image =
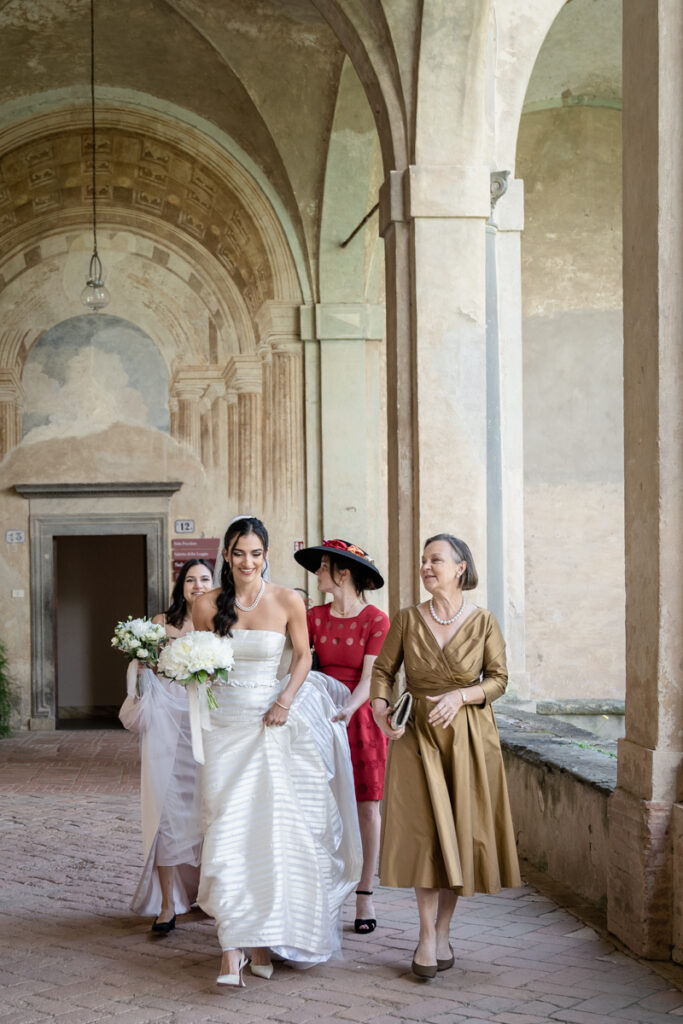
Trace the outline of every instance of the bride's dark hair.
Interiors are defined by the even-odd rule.
[[[216,601],[217,611],[214,620],[214,632],[221,636],[231,636],[231,630],[237,619],[235,608],[235,592],[234,581],[230,561],[230,554],[236,540],[253,532],[258,537],[262,544],[264,552],[268,550],[269,544],[268,533],[264,524],[257,517],[244,517],[234,522],[228,527],[223,542],[223,547],[226,553],[222,567],[220,583],[221,589]]]

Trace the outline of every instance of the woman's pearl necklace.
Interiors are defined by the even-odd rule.
[[[265,580],[262,579],[260,589],[253,603],[248,606],[243,606],[235,595],[235,606],[244,612],[248,612],[256,608],[265,590]]]
[[[462,615],[467,605],[463,596],[461,607],[457,613],[452,617],[448,619],[442,619],[435,613],[433,603],[433,598],[430,598],[429,605],[430,614],[435,621],[441,625],[449,625],[458,620]]]

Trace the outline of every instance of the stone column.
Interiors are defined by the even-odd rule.
[[[207,416],[210,421],[211,447],[211,463],[204,466],[213,470],[218,490],[222,490],[223,500],[227,501],[229,497],[229,455],[228,407],[224,382],[212,384],[207,391],[205,399],[209,404]]]
[[[626,738],[619,743],[618,784],[609,804],[610,850],[607,915],[609,928],[637,954],[654,959],[669,958],[674,937],[672,918],[673,895],[672,809],[675,821],[681,809],[675,807],[682,762],[683,682],[683,445],[683,295],[681,281],[681,249],[683,242],[683,178],[680,152],[683,124],[680,99],[683,92],[683,5],[677,0],[625,0],[623,29],[624,109],[623,125],[625,522],[626,560]],[[683,855],[683,845],[678,842],[676,857]]]
[[[387,371],[391,608],[414,603],[419,597],[418,563],[421,544],[429,534],[448,530],[468,541],[476,557],[481,582],[477,599],[486,603],[486,518],[487,496],[486,463],[486,321],[485,226],[491,210],[489,168],[477,165],[421,166],[392,173],[380,192],[380,229],[386,244],[387,298]]]
[[[21,403],[23,396],[19,372],[13,368],[0,369],[0,460],[21,441]]]
[[[222,381],[220,384],[212,384],[207,391],[205,398],[210,402],[209,414],[211,421],[211,436],[212,440],[211,465],[213,469],[225,473],[227,469],[228,451],[228,435],[227,410],[225,386]]]
[[[226,389],[236,395],[236,412],[229,423],[230,435],[228,443],[231,450],[236,452],[236,460],[231,460],[236,469],[235,487],[231,485],[231,494],[236,495],[240,513],[260,510],[262,491],[262,379],[261,362],[257,355],[240,354],[232,356],[228,362],[225,374]]]
[[[237,502],[238,492],[239,460],[238,455],[238,442],[239,428],[237,391],[226,389],[225,401],[226,405],[227,447],[227,485],[228,495],[231,500]]]
[[[202,463],[206,468],[210,468],[213,464],[213,451],[214,447],[213,438],[213,420],[211,408],[212,406],[211,398],[205,393],[201,399],[199,404],[200,412],[200,432],[201,454]]]
[[[211,467],[212,456],[210,436],[211,425],[207,414],[214,394],[221,393],[224,387],[220,372],[215,368],[203,366],[186,366],[178,368],[174,374],[169,387],[170,397],[169,401],[171,416],[171,434],[179,441],[187,445],[196,457],[200,459],[207,468]]]
[[[383,546],[383,517],[377,514],[383,503],[379,462],[382,455],[382,426],[377,392],[372,371],[373,350],[384,336],[385,313],[383,307],[360,302],[330,302],[316,306],[308,323],[301,325],[305,338],[314,337],[319,341],[322,520],[322,534],[327,537],[343,537],[365,546],[377,559]],[[290,362],[290,373],[297,365]]]
[[[278,471],[275,475],[275,508],[283,512],[291,507],[298,498],[306,484],[303,453],[303,403],[302,342],[293,340],[289,341],[279,340],[274,342],[272,352],[271,384],[272,408],[272,451]]]
[[[258,354],[261,361],[262,379],[263,413],[262,438],[262,495],[265,508],[274,509],[275,505],[275,477],[278,471],[275,462],[273,439],[274,419],[273,403],[274,399],[272,380],[272,350],[269,344],[261,344],[258,348]]]
[[[170,383],[171,428],[172,434],[179,442],[185,444],[197,458],[201,460],[201,425],[200,400],[206,388],[206,382],[195,370],[178,370]]]
[[[506,639],[509,674],[517,692],[524,697],[530,695],[525,653],[524,480],[523,457],[523,371],[521,273],[521,233],[524,227],[523,184],[521,180],[508,180],[507,172],[491,174],[491,215],[487,227],[486,287],[487,291],[487,342],[486,346],[487,400],[487,577],[488,607],[496,614]]]
[[[387,373],[387,469],[389,604],[391,613],[416,602],[419,592],[419,581],[416,558],[420,541],[419,501],[415,412],[415,391],[417,384],[415,329],[412,313],[412,299],[414,292],[414,276],[412,262],[412,233],[408,218],[403,188],[404,172],[392,171],[380,190],[380,232],[385,242]]]
[[[263,421],[262,486],[263,513],[272,526],[272,570],[291,584],[301,574],[291,559],[291,541],[307,538],[307,505],[319,496],[310,494],[311,488],[304,461],[304,417],[303,344],[300,339],[299,304],[271,299],[261,306],[255,317],[259,338],[258,350],[262,368]]]

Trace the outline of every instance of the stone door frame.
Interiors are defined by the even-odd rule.
[[[35,729],[54,729],[56,724],[56,676],[54,626],[56,608],[55,601],[54,537],[59,536],[86,536],[141,535],[145,536],[147,597],[147,614],[154,614],[167,605],[170,577],[170,561],[168,537],[168,499],[182,485],[178,482],[165,482],[157,484],[100,485],[15,485],[16,492],[31,500],[89,498],[89,511],[49,511],[31,509],[29,530],[30,544],[31,627],[31,711],[30,728]],[[162,497],[166,510],[134,511],[97,511],[97,498],[124,498],[119,507],[127,505],[132,498],[140,506],[140,498]],[[95,568],[101,575],[102,585],[106,586],[107,566]]]

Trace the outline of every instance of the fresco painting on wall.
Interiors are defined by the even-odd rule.
[[[22,420],[22,442],[27,444],[67,437],[81,437],[103,431],[118,422],[170,432],[170,420],[168,401],[168,372],[160,352],[150,337],[134,324],[116,316],[87,314],[72,318],[54,326],[41,337],[29,354],[23,373],[24,409]]]

